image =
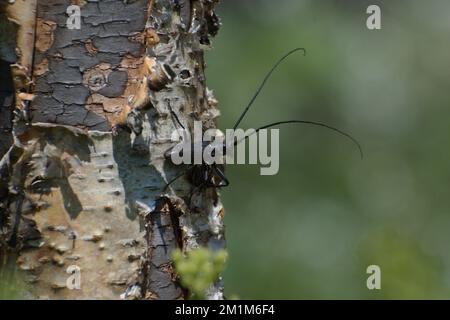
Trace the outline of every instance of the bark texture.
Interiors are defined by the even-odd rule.
[[[7,150],[0,163],[0,231],[1,259],[15,262],[28,283],[26,297],[45,299],[176,299],[185,298],[187,293],[179,284],[170,260],[171,250],[178,247],[185,251],[201,246],[207,246],[213,250],[224,248],[223,208],[215,189],[195,193],[189,202],[192,187],[186,179],[180,179],[164,192],[167,181],[181,173],[186,167],[174,165],[164,158],[164,152],[175,144],[170,140],[173,131],[180,128],[176,118],[189,130],[193,131],[193,120],[201,120],[205,129],[214,127],[218,115],[217,102],[205,85],[203,51],[209,47],[209,38],[217,33],[219,22],[214,12],[215,0],[91,1],[40,0],[27,2],[31,13],[25,21],[14,21],[11,9],[24,1],[16,1],[15,5],[3,4],[2,26],[11,24],[16,33],[16,61],[3,59],[12,53],[1,55],[5,66],[21,71],[22,83],[0,87],[0,125],[12,133],[1,136],[0,150]],[[81,30],[68,30],[66,9],[71,3],[81,7]],[[72,290],[66,286],[68,266],[77,266],[81,272],[81,289]],[[211,299],[223,299],[223,287],[220,280],[208,290],[207,297]],[[15,100],[16,115],[14,125],[4,114],[11,114],[11,100]],[[20,42],[25,32],[29,40]],[[132,127],[122,131],[119,126]]]

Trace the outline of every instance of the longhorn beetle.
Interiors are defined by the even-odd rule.
[[[164,189],[165,191],[168,186],[182,176],[187,175],[194,188],[192,192],[196,189],[201,190],[202,188],[219,187],[229,186],[229,182],[224,172],[224,165],[216,163],[206,163],[203,158],[202,164],[191,164],[185,170],[168,182]],[[320,122],[305,120],[286,120],[272,123],[259,127],[249,134],[245,136],[240,140],[234,140],[233,145],[235,146],[244,141],[261,130],[283,124],[297,123],[298,124],[307,124],[326,128],[346,137],[352,141],[358,148],[362,160],[363,154],[361,146],[358,141],[349,134],[339,129]],[[305,55],[305,48],[297,48],[290,51],[279,59],[272,67],[266,75],[248,104],[233,127],[234,131],[239,125],[272,74],[283,61],[293,53],[300,51]],[[170,111],[177,123],[184,129],[185,129],[174,112],[169,106]],[[172,147],[165,152],[166,159],[170,159],[174,151]],[[202,142],[202,151],[211,143],[208,142]],[[226,142],[224,142],[222,155],[226,156]],[[191,146],[191,152],[195,149]],[[182,151],[180,151],[180,156],[182,156]],[[193,153],[190,157],[193,158]]]

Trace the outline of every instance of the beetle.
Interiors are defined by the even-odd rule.
[[[225,165],[213,162],[209,164],[202,158],[202,163],[188,165],[186,169],[169,181],[165,186],[164,191],[175,181],[186,174],[189,181],[194,187],[193,192],[195,189],[200,190],[206,188],[217,188],[229,186],[229,181],[224,172]],[[322,127],[333,131],[351,140],[358,148],[362,160],[363,154],[362,148],[359,142],[349,134],[339,129],[321,122],[305,120],[287,120],[270,123],[260,127],[244,137],[240,140],[234,140],[232,145],[236,146],[261,130],[284,124],[307,124]],[[285,59],[294,53],[302,52],[305,56],[306,52],[304,48],[295,48],[284,55],[275,63],[266,75],[248,104],[234,125],[233,130],[237,128],[264,87],[266,83],[272,74]],[[175,151],[173,147],[165,151],[165,159],[171,159]],[[180,126],[185,129],[174,112],[169,106],[170,112]],[[202,150],[209,146],[210,142],[204,141],[202,144]],[[226,156],[226,142],[224,142],[222,155]],[[195,150],[192,145],[191,150]],[[193,152],[190,157],[193,158]],[[183,156],[180,152],[179,156]]]

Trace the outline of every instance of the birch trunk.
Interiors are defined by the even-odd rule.
[[[0,124],[2,131],[0,141],[1,170],[0,193],[0,257],[4,269],[16,265],[27,283],[25,297],[43,299],[183,299],[188,294],[180,285],[170,260],[171,250],[178,247],[185,251],[201,246],[219,250],[225,246],[222,206],[216,190],[209,189],[189,199],[192,187],[185,178],[177,180],[167,191],[163,191],[166,182],[187,168],[172,164],[164,158],[164,152],[172,146],[171,133],[180,127],[174,119],[174,113],[184,127],[192,131],[194,120],[202,120],[204,129],[214,127],[218,114],[217,103],[205,83],[203,51],[209,47],[209,38],[217,33],[219,22],[213,10],[217,0],[91,1],[40,0],[36,1],[16,0],[14,4],[1,2],[2,16],[1,29],[15,31],[1,37],[1,77],[7,77],[0,88]],[[81,8],[81,29],[68,29],[66,9],[71,4]],[[220,280],[207,291],[208,299],[223,299],[222,284]],[[132,128],[131,132],[119,129],[113,135],[112,128],[124,123],[124,118]],[[82,282],[79,290],[70,285],[78,271]],[[14,76],[10,80],[6,75],[10,67]],[[11,117],[13,106],[15,110],[14,123]]]

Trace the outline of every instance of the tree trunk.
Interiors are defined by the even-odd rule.
[[[166,183],[187,169],[165,159],[164,154],[173,144],[170,134],[181,125],[192,132],[194,120],[201,120],[205,129],[214,127],[218,115],[217,102],[205,85],[203,51],[209,47],[209,38],[217,33],[219,22],[213,10],[217,0],[83,1],[46,0],[30,1],[16,0],[14,4],[1,2],[2,14],[1,28],[15,31],[17,35],[11,48],[12,31],[7,38],[2,35],[2,77],[6,76],[5,69],[12,68],[13,82],[1,80],[0,95],[0,157],[4,153],[0,166],[0,259],[4,266],[16,265],[27,281],[26,297],[45,299],[185,299],[188,293],[180,286],[170,259],[170,253],[175,247],[187,251],[202,245],[214,250],[224,248],[223,209],[215,189],[210,189],[191,195],[192,185],[185,179],[179,179],[164,191]],[[69,29],[67,8],[72,4],[81,8],[81,29]],[[210,287],[206,296],[210,299],[223,299],[221,281]],[[79,289],[70,285],[77,273],[81,282]],[[13,125],[11,118],[13,102],[16,110]],[[14,12],[28,13],[15,16]]]

